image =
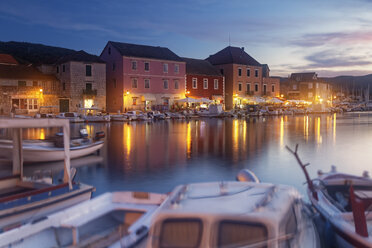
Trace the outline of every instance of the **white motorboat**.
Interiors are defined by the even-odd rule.
[[[298,145],[294,152],[287,147],[295,156],[306,177],[308,188],[308,196],[312,204],[322,217],[320,227],[327,247],[349,247],[368,248],[372,247],[372,217],[370,213],[372,206],[372,180],[366,172],[361,176],[356,176],[337,172],[334,165],[329,173],[324,173],[319,170],[317,179],[311,180],[306,168],[297,154]]]
[[[131,120],[130,117],[124,114],[113,114],[111,115],[110,116],[110,120],[113,121],[117,121],[126,122]]]
[[[143,113],[140,111],[127,111],[124,115],[128,117],[128,119],[133,120],[137,120],[137,118]]]
[[[320,247],[320,242],[317,231],[310,217],[310,213],[303,203],[301,196],[297,190],[292,187],[288,186],[254,182],[231,182],[218,182],[196,183],[179,186],[173,190],[165,202],[155,212],[148,237],[139,247],[157,248],[162,247],[171,247],[175,248],[184,247],[270,247]]]
[[[83,112],[82,117],[86,122],[110,122],[110,115],[106,114],[103,114],[100,109],[93,107],[89,108],[80,108],[80,111]]]
[[[48,216],[43,220],[36,223],[26,225],[2,234],[0,234],[0,247],[33,247],[44,248],[55,247],[133,247],[144,238],[147,236],[153,214],[156,209],[160,206],[167,196],[163,194],[136,192],[115,192],[113,193],[106,193],[95,198],[62,211]]]
[[[73,112],[66,112],[64,113],[58,113],[60,114],[56,115],[56,118],[62,119],[66,119],[70,121],[72,123],[80,123],[84,122],[84,119],[80,117],[77,113]]]
[[[165,114],[161,113],[159,112],[161,111],[151,111],[146,113],[148,114],[148,115],[153,117],[154,120],[164,120],[165,118]]]
[[[201,117],[220,117],[223,113],[222,105],[220,104],[211,104],[208,109],[203,109],[198,111],[197,114]]]
[[[29,119],[21,122],[14,119],[0,119],[0,128],[5,128],[12,129],[13,144],[12,159],[13,166],[11,175],[6,177],[0,178],[0,231],[5,231],[27,223],[33,222],[38,220],[49,214],[89,199],[94,189],[93,187],[72,181],[70,167],[70,144],[69,140],[70,126],[68,120],[48,119]],[[64,171],[63,182],[59,184],[46,183],[42,181],[24,178],[23,173],[23,160],[22,137],[22,129],[29,128],[49,128],[52,127],[63,127],[64,151]]]
[[[23,154],[23,161],[27,163],[40,162],[44,162],[57,161],[64,160],[64,155],[63,138],[61,134],[57,134],[54,140],[24,140],[22,144]],[[104,141],[99,140],[104,137],[103,133],[99,131],[93,139],[89,139],[85,137],[72,139],[70,142],[70,158],[73,159],[91,154],[97,151],[103,147]],[[12,153],[13,145],[11,140],[6,140],[2,139],[4,140],[0,140],[0,158],[8,160],[12,158]]]

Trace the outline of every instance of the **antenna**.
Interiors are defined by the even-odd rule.
[[[231,46],[230,33],[229,34],[229,46]]]

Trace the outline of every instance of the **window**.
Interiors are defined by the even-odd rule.
[[[177,64],[175,64],[174,71],[175,73],[179,73],[179,65]]]
[[[137,61],[133,61],[131,62],[132,66],[132,70],[137,70]]]
[[[92,90],[92,83],[86,83],[86,90]]]
[[[313,83],[309,83],[308,86],[309,89],[312,89],[313,87]]]
[[[109,47],[108,49],[108,53],[110,56],[111,52],[111,47]]]
[[[200,247],[200,243],[201,241],[203,228],[201,220],[197,219],[169,219],[164,221],[163,222],[161,228],[159,243],[159,247],[164,248],[189,248]]]
[[[169,80],[163,80],[163,85],[164,89],[168,89],[169,88],[168,81]]]
[[[240,68],[238,68],[238,76],[241,76],[242,74],[242,69]]]
[[[145,71],[149,71],[150,69],[150,63],[149,62],[145,62],[144,65],[144,69]]]
[[[273,83],[272,87],[272,91],[274,94],[275,90],[275,85]]]
[[[92,76],[92,66],[90,65],[86,65],[86,76]]]
[[[293,90],[297,90],[297,84],[293,84],[292,88],[293,86]]]
[[[37,81],[33,81],[33,86],[38,86],[38,82]]]
[[[132,105],[137,105],[137,98],[132,98]]]
[[[193,89],[197,89],[197,78],[192,78],[192,87]]]
[[[250,68],[247,68],[247,77],[250,77]]]
[[[18,86],[26,86],[26,81],[18,81]]]
[[[214,79],[214,89],[217,90],[218,88],[218,79]]]
[[[65,65],[63,65],[62,68],[62,72],[65,72]]]
[[[117,84],[116,79],[113,79],[113,87],[116,88],[117,86]]]
[[[259,70],[257,69],[255,69],[255,77],[259,77]]]
[[[313,97],[313,93],[312,92],[308,92],[308,98],[312,98]]]
[[[149,87],[150,89],[150,79],[145,79],[144,82],[144,88],[148,89]]]
[[[255,91],[258,92],[259,88],[257,82],[255,85]]]
[[[241,91],[242,91],[242,83],[239,83],[238,86],[238,90]]]
[[[175,89],[179,89],[179,81],[178,80],[174,80],[174,87]]]
[[[263,224],[257,223],[249,223],[234,221],[221,221],[219,225],[218,232],[218,247],[229,247],[252,246],[257,247],[254,244],[268,240],[268,233],[267,229]],[[264,244],[258,247],[268,247]]]
[[[57,69],[57,73],[59,73],[59,66],[57,66],[56,69]]]
[[[222,69],[220,69],[221,74],[223,75],[224,74],[224,70]]]
[[[30,110],[37,110],[38,108],[38,99],[27,99],[27,103],[29,111]]]
[[[12,106],[16,105],[17,110],[18,109],[22,109],[37,110],[38,108],[38,99],[12,99]]]
[[[168,64],[164,63],[166,64],[163,64],[163,71],[164,73],[168,73]]]
[[[203,81],[203,87],[204,89],[208,89],[208,79],[204,78]]]
[[[250,83],[247,83],[246,85],[246,89],[247,93],[250,93],[251,89],[250,88]]]
[[[169,105],[169,98],[163,98],[163,105]]]
[[[319,88],[319,83],[316,83],[316,88]]]
[[[66,89],[66,82],[65,84],[63,81],[62,86],[63,91],[67,90]]]
[[[263,86],[263,94],[266,94],[267,92],[267,86],[265,83]]]
[[[134,89],[138,87],[138,82],[137,78],[132,78],[132,88],[134,88]]]
[[[117,64],[113,63],[112,68],[113,71],[115,71],[116,67],[116,65]]]

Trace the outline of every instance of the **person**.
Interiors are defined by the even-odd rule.
[[[11,109],[11,117],[13,118],[16,112],[17,105],[15,104],[14,103]]]

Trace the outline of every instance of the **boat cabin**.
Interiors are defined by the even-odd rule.
[[[298,192],[289,186],[247,182],[215,182],[211,183],[200,183],[180,186],[175,189],[164,204],[158,210],[154,218],[150,231],[146,247],[164,248],[169,247],[175,248],[183,247],[289,247],[300,242],[309,242],[309,247],[317,247],[312,245],[317,241],[314,229],[306,231],[306,236],[302,231],[307,228],[302,224],[306,221],[302,210],[303,206]]]

